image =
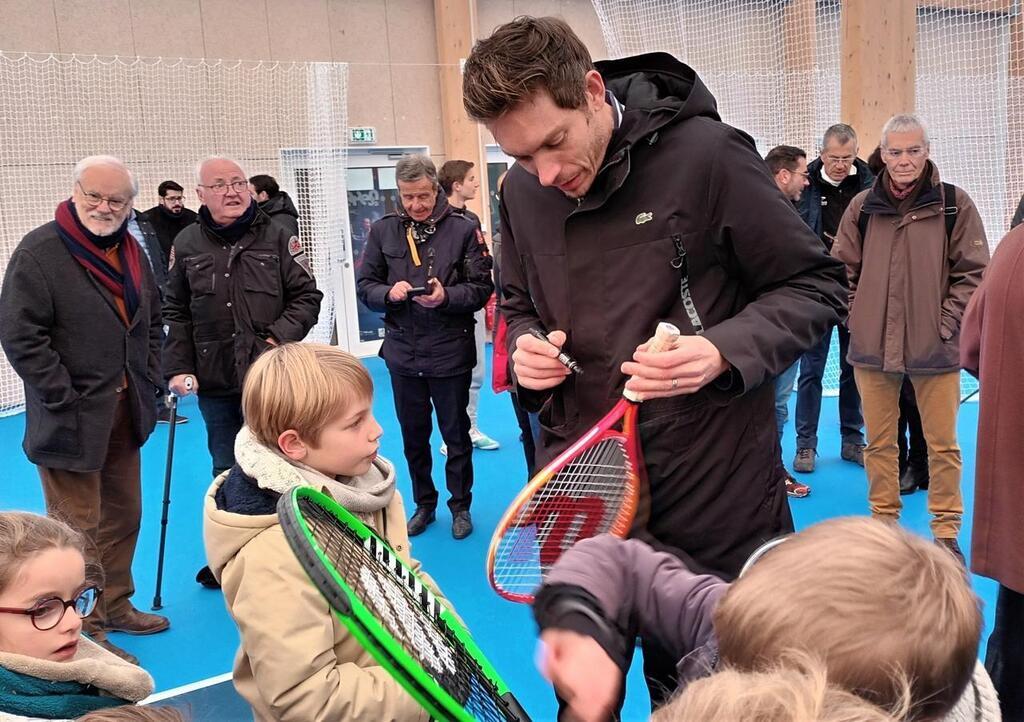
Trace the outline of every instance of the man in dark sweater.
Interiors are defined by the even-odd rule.
[[[183,187],[173,180],[165,180],[158,187],[159,200],[157,205],[147,210],[143,214],[155,230],[165,259],[170,259],[173,241],[176,235],[183,229],[196,221],[197,214],[184,206]]]
[[[798,206],[802,217],[822,241],[830,251],[841,219],[854,196],[871,185],[874,177],[866,163],[857,157],[858,143],[856,133],[850,125],[836,124],[827,129],[823,137],[821,155],[807,166],[809,186],[800,199]],[[803,473],[814,472],[817,450],[817,432],[822,396],[822,382],[828,358],[832,334],[830,329],[801,359],[796,408],[797,453],[793,463],[793,470]],[[849,344],[849,332],[843,323],[837,327],[840,353],[839,411],[842,437],[841,458],[862,465],[864,442],[861,404],[852,369],[846,360]]]

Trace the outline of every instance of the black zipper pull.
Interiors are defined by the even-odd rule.
[[[686,264],[686,252],[680,234],[672,235],[672,240],[676,251],[676,255],[670,262],[673,268],[677,270],[681,270],[684,275],[686,272],[685,268]]]

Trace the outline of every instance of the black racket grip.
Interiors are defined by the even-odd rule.
[[[500,697],[509,713],[514,716],[511,718],[520,722],[531,722],[531,719],[515,697],[509,691]]]
[[[277,504],[278,519],[288,543],[304,570],[332,608],[347,617],[352,616],[352,606],[346,594],[340,590],[329,573],[324,570],[321,561],[306,541],[305,534],[295,516],[291,494],[282,494]]]

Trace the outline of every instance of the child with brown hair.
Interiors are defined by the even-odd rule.
[[[153,680],[144,670],[119,658],[82,635],[82,620],[92,612],[102,591],[87,581],[83,537],[59,520],[24,512],[0,512],[0,719],[72,719],[95,710],[138,702],[153,691]]]
[[[998,719],[998,711],[983,705],[992,688],[976,658],[982,622],[979,603],[955,557],[932,543],[895,527],[865,517],[828,520],[775,543],[730,584],[710,575],[693,574],[674,556],[657,552],[641,542],[602,536],[581,542],[563,556],[549,574],[535,601],[534,612],[542,631],[542,670],[580,720],[607,719],[620,699],[623,672],[628,666],[635,636],[655,641],[676,660],[680,686],[708,675],[723,665],[745,672],[769,669],[792,652],[812,655],[824,662],[830,683],[887,710],[897,707],[903,695],[902,680],[910,680],[910,719]]]
[[[215,479],[205,499],[204,538],[209,565],[220,584],[241,638],[232,676],[238,693],[252,706],[256,720],[427,720],[427,714],[369,654],[335,617],[294,556],[280,526],[276,511],[277,500],[298,486],[310,486],[328,494],[385,539],[402,560],[418,572],[421,565],[412,559],[402,500],[395,486],[395,467],[377,454],[382,430],[372,414],[372,379],[358,360],[338,348],[324,345],[292,343],[271,349],[260,356],[247,373],[241,394],[245,424],[235,441],[236,466]]]

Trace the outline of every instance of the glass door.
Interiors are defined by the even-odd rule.
[[[346,174],[346,189],[349,237],[351,241],[351,252],[343,270],[346,280],[345,286],[353,290],[344,297],[345,310],[338,313],[345,313],[349,347],[353,353],[364,356],[376,354],[384,335],[383,313],[369,309],[355,297],[354,288],[362,263],[364,250],[372,224],[387,214],[396,212],[400,208],[395,173],[395,163],[404,153],[421,153],[430,155],[427,147],[407,148],[350,148]]]

